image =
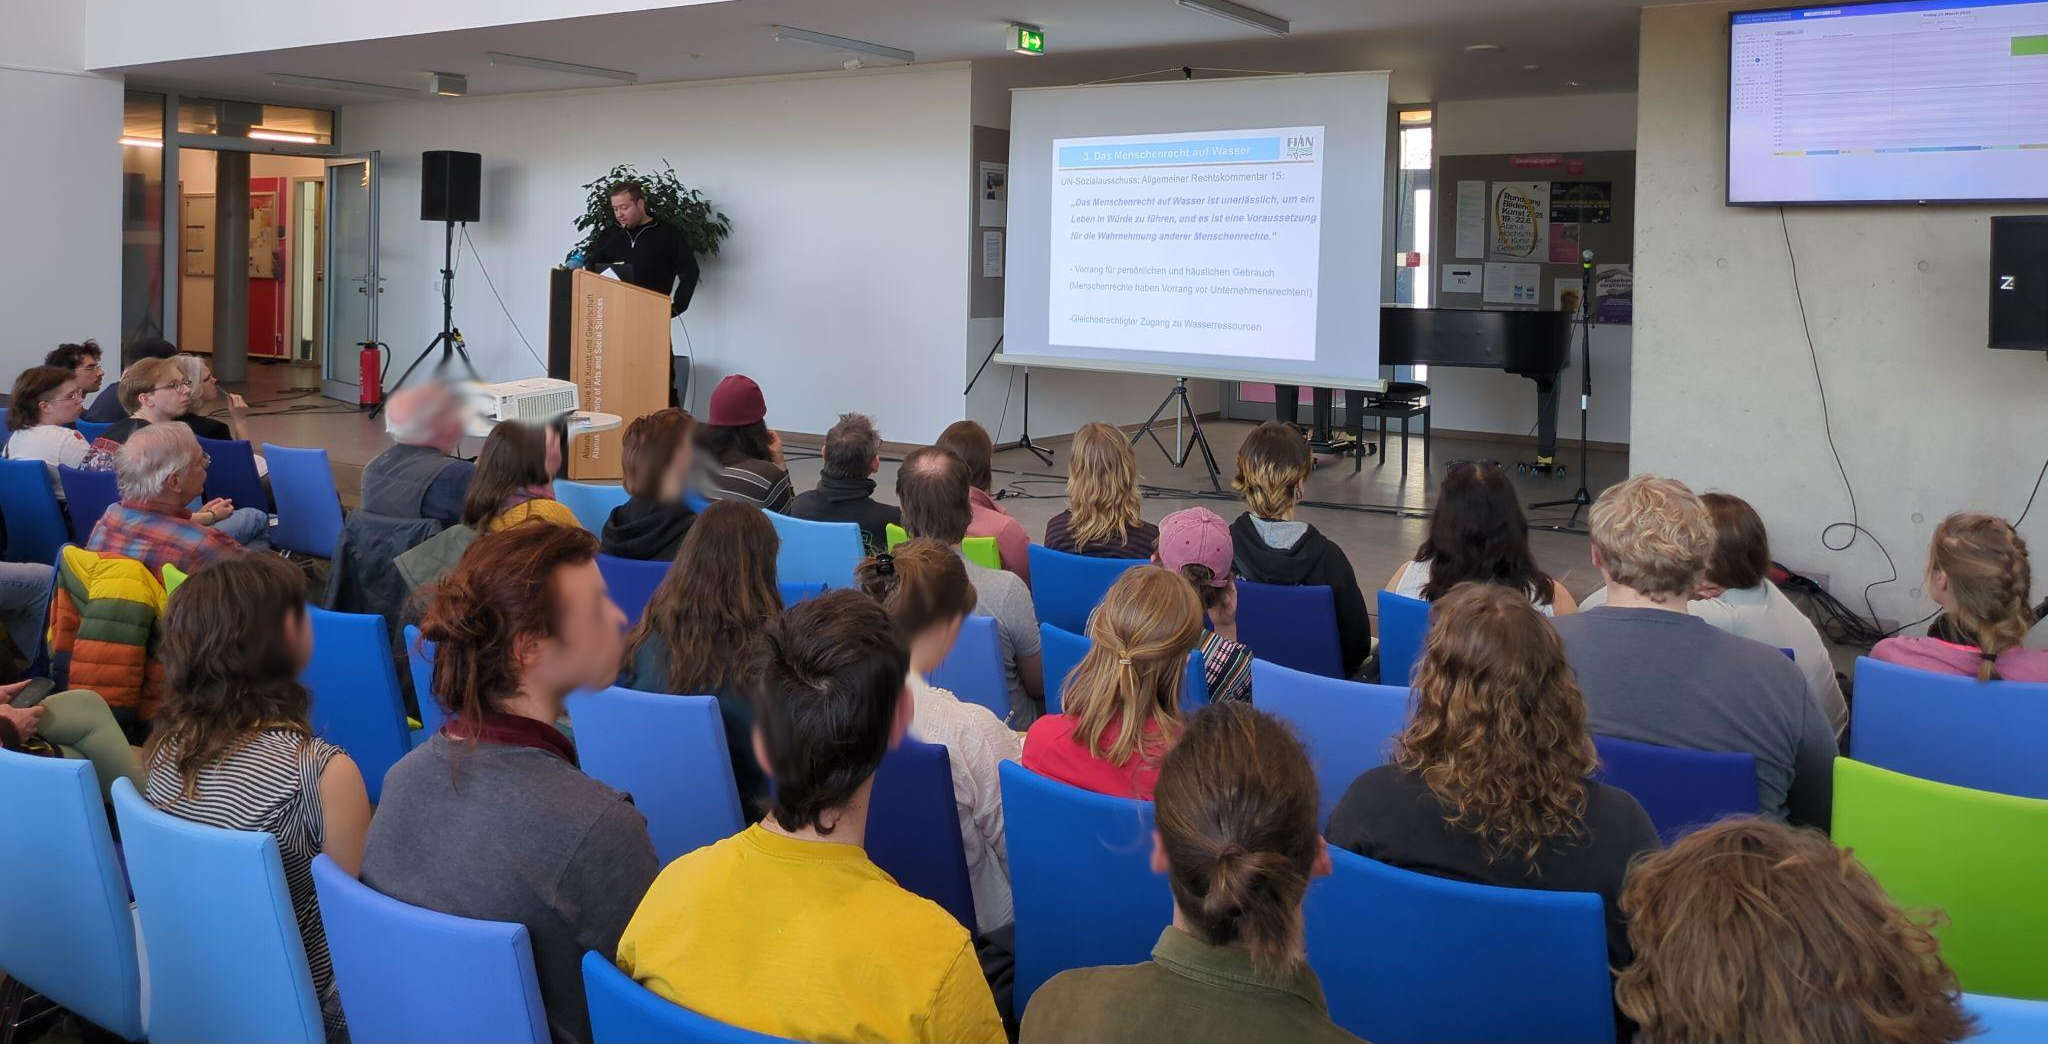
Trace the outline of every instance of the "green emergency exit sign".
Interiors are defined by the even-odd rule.
[[[1010,26],[1008,50],[1017,53],[1031,55],[1043,55],[1045,47],[1045,38],[1042,31],[1021,25]]]

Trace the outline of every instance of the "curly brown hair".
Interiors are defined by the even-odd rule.
[[[1545,843],[1583,834],[1589,777],[1597,765],[1583,701],[1558,636],[1523,591],[1495,584],[1472,582],[1459,585],[1433,605],[1426,645],[1412,685],[1416,706],[1407,727],[1396,739],[1395,765],[1421,778],[1445,809],[1448,824],[1478,836],[1490,862],[1510,853],[1532,864]]]
[[[1938,941],[1926,926],[1907,917],[1852,855],[1817,833],[1754,817],[1728,819],[1695,832],[1635,867],[1619,900],[1636,960],[1615,981],[1616,1003],[1641,1029],[1641,1038],[1664,1044],[1715,1041],[1842,1042],[1955,1042],[1971,1035],[1973,1019],[1962,1009],[1956,977],[1940,958]]]

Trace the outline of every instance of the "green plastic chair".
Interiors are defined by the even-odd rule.
[[[2048,998],[2048,950],[2040,941],[2048,936],[2048,891],[2042,888],[2041,868],[2048,865],[2048,801],[1969,789],[1908,776],[1846,758],[1834,762],[1833,840],[1852,851],[1894,900],[1911,912],[1941,911],[1947,921],[1936,928],[1944,957],[1967,992],[2030,999]]]
[[[994,536],[969,536],[962,541],[961,550],[968,561],[992,569],[1003,569]],[[908,532],[896,523],[887,523],[886,530],[889,551],[893,552],[896,547],[909,539]]]

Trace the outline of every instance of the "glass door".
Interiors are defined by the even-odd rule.
[[[384,289],[378,266],[379,159],[377,151],[326,159],[326,235],[324,353],[322,391],[326,396],[348,402],[359,401],[359,355],[362,344],[378,342],[378,301]]]

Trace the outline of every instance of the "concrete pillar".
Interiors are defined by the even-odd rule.
[[[215,277],[213,281],[213,372],[222,383],[234,383],[246,380],[249,294],[250,153],[223,149],[216,153],[215,206]]]

